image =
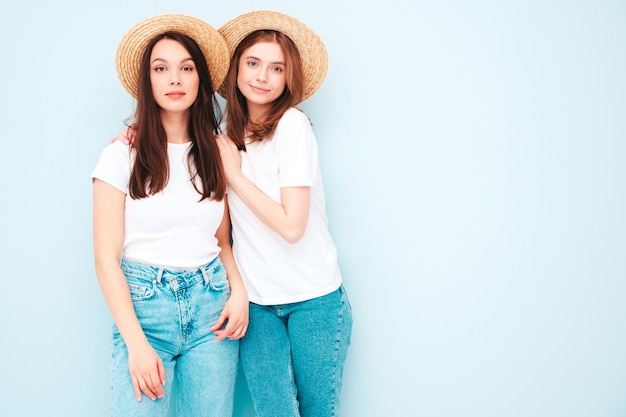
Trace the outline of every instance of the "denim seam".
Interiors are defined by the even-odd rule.
[[[293,410],[297,413],[294,415],[299,416],[299,403],[297,397],[297,389],[293,367],[291,360],[290,359],[289,366],[289,372],[291,379],[292,393],[291,391],[292,397],[292,404]]]
[[[336,416],[337,408],[337,393],[339,389],[338,384],[338,374],[339,370],[337,365],[339,361],[339,353],[341,348],[342,332],[343,327],[342,327],[344,316],[343,318],[344,313],[345,301],[342,292],[341,295],[341,307],[340,313],[338,319],[338,330],[336,339],[335,352],[334,362],[333,379],[333,390],[331,395],[332,417]]]

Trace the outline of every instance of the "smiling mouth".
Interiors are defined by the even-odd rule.
[[[250,86],[253,91],[261,93],[266,93],[270,91],[270,90],[263,88],[254,86]]]

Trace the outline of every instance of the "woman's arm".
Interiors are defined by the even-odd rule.
[[[241,171],[241,156],[235,144],[226,136],[218,136],[217,140],[227,180],[230,186],[251,210],[259,220],[290,243],[295,243],[301,239],[307,228],[310,205],[310,187],[289,187],[281,188],[281,203],[278,203],[255,186]]]
[[[249,302],[247,292],[244,286],[242,278],[234,259],[230,237],[230,232],[231,228],[227,197],[224,197],[224,213],[222,221],[217,231],[216,236],[221,249],[220,258],[225,267],[231,293],[230,297],[225,306],[218,320],[211,330],[217,335],[216,342],[227,338],[232,340],[239,339],[245,335],[248,326],[249,306]],[[226,322],[226,326],[222,328]]]
[[[93,184],[93,230],[95,267],[97,276],[103,295],[114,320],[127,346],[129,357],[129,369],[137,400],[141,400],[143,392],[153,400],[164,395],[163,386],[165,378],[165,372],[161,359],[150,345],[140,325],[135,313],[128,285],[120,266],[124,232],[124,226],[125,194],[111,185],[95,178]]]

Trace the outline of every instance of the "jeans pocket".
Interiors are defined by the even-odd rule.
[[[221,265],[213,270],[209,277],[208,284],[213,291],[221,292],[229,290],[229,285],[224,266],[220,264]]]
[[[347,294],[342,284],[339,288],[341,295],[342,299],[346,304],[348,309],[352,310],[351,304]]]
[[[144,278],[137,277],[129,274],[126,278],[130,292],[131,298],[133,302],[145,301],[153,297],[156,291],[156,287],[155,282],[148,279]]]

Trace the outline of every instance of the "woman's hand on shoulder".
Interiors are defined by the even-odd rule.
[[[113,142],[119,141],[126,145],[133,144],[136,137],[136,131],[133,126],[129,126],[123,130],[115,137],[110,140],[110,143],[115,143]]]
[[[216,140],[225,174],[228,179],[241,170],[241,155],[235,143],[226,135],[216,135]]]

